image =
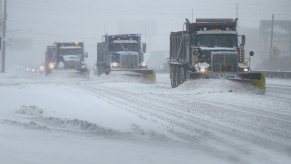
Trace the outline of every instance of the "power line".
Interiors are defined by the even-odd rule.
[[[2,30],[2,46],[1,51],[2,49],[1,53],[2,51],[1,55],[2,53],[1,72],[4,73],[5,73],[5,67],[6,61],[5,63],[6,57],[6,27],[7,13],[6,9],[7,5],[7,0],[4,0],[3,9],[3,15]]]

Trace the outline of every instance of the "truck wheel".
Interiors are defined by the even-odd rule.
[[[180,84],[184,83],[186,80],[186,69],[184,67],[180,67],[180,74],[181,72],[180,80]]]
[[[170,66],[170,72],[171,86],[172,88],[176,88],[178,86],[177,83],[177,74],[176,67],[174,66]]]
[[[111,70],[109,66],[105,68],[105,75],[109,75],[109,74]]]
[[[177,79],[177,85],[179,85],[183,83],[182,80],[183,75],[182,72],[182,67],[176,67]]]

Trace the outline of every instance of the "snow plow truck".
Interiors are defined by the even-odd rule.
[[[85,60],[88,56],[88,55],[84,50],[84,43],[82,42],[57,42],[59,43],[55,43],[52,45],[47,47],[45,55],[45,74],[47,75],[51,73],[56,70],[72,71],[84,75],[89,76],[89,70],[86,64],[85,65]]]
[[[144,53],[146,53],[146,44],[141,42],[141,34],[119,34],[117,35],[106,35],[102,37],[102,42],[97,43],[97,61],[94,70],[94,74],[98,76],[102,74],[108,75],[113,71],[118,71],[124,74],[130,74],[130,75],[134,74],[138,76],[142,76],[142,78],[150,82],[155,82],[156,80],[155,71],[148,69],[147,65],[144,61]]]
[[[184,26],[183,31],[171,32],[170,37],[170,57],[169,61],[170,67],[170,76],[172,88],[175,88],[184,82],[189,79],[210,78],[223,78],[231,80],[238,81],[245,83],[249,83],[258,88],[260,93],[264,94],[266,90],[264,73],[251,71],[250,64],[251,56],[253,56],[255,52],[250,51],[249,56],[246,58],[244,44],[245,46],[245,35],[239,35],[237,32],[237,18],[235,19],[196,19],[196,22],[191,23],[187,18]]]

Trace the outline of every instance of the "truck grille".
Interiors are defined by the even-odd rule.
[[[122,54],[120,58],[120,67],[123,68],[129,69],[136,68],[137,68],[139,63],[138,64],[139,58],[138,60],[138,55],[132,54]]]
[[[213,52],[212,55],[212,71],[215,72],[236,72],[237,70],[237,54],[235,53],[229,53]]]
[[[79,69],[81,64],[81,62],[79,61],[65,61],[64,64],[64,69]]]

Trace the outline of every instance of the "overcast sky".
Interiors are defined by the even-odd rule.
[[[270,19],[273,12],[276,19],[291,19],[291,0],[197,0],[95,0],[7,0],[7,10],[8,14],[7,27],[7,39],[10,45],[8,48],[8,62],[12,64],[17,64],[22,63],[33,64],[40,63],[44,58],[44,54],[46,46],[56,41],[74,41],[79,40],[85,42],[85,47],[90,56],[90,64],[96,60],[96,45],[97,41],[101,41],[102,37],[105,33],[111,34],[124,33],[141,33],[143,36],[143,40],[147,42],[149,51],[162,50],[169,50],[169,35],[171,31],[181,30],[185,18],[192,19],[192,7],[194,19],[205,17],[224,18],[222,17],[232,18],[236,17],[236,6],[239,5],[239,9],[238,16],[240,21],[239,24],[242,27],[258,28],[260,19]]]

